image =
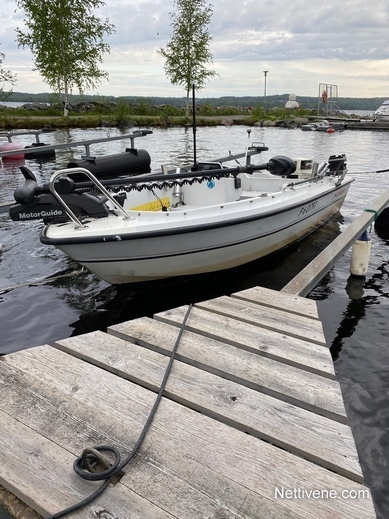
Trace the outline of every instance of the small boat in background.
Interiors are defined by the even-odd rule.
[[[389,121],[389,99],[386,99],[374,113],[373,115],[373,119],[378,122],[385,122]]]
[[[340,122],[333,122],[335,121],[330,122],[324,119],[323,120],[310,123],[304,125],[300,128],[304,131],[319,131],[328,133],[332,133],[336,131],[342,130],[346,129],[344,123]]]

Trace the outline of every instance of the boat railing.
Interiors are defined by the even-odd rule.
[[[90,145],[92,144],[128,138],[131,138],[131,146],[134,147],[133,139],[153,132],[150,130],[137,130],[130,134],[113,137],[108,136],[107,138],[51,145],[45,145],[45,150],[50,150],[70,148],[78,146],[85,146],[86,152],[90,153]],[[227,156],[214,159],[213,162],[224,163],[234,161],[239,164],[238,160],[245,157],[245,166],[240,167],[251,167],[251,157],[258,155],[269,148],[261,142],[253,142],[245,152],[236,154],[231,153]],[[103,181],[105,186],[121,186],[135,183],[139,181],[134,179],[139,177],[145,182],[148,180],[156,180],[159,174],[154,171],[146,175],[141,175],[117,178]],[[162,166],[162,176],[160,180],[168,180],[168,175],[175,175],[176,170],[168,170],[167,166]],[[15,201],[9,200],[10,201],[0,202],[0,213],[8,211]],[[82,191],[83,188],[86,191],[93,186],[93,182],[77,182],[77,190]],[[0,152],[0,162],[2,157],[25,152],[27,150],[24,149]],[[181,166],[181,171],[190,170],[189,174],[193,174],[192,169],[193,165]],[[28,151],[32,153],[38,152],[39,149],[30,148]],[[15,131],[12,136],[17,136]],[[72,168],[73,174],[76,168]],[[225,173],[226,169],[225,167],[222,172]],[[198,171],[195,175],[199,175]]]
[[[88,170],[81,167],[69,168],[59,170],[52,175],[48,187],[49,191],[64,210],[77,229],[84,229],[88,226],[80,220],[65,201],[56,188],[56,184],[60,185],[58,181],[61,177],[67,177],[68,175],[83,174],[88,177],[89,182],[77,183],[76,189],[80,193],[86,189],[94,191],[97,189],[114,207],[124,220],[131,220],[132,218],[129,214],[108,190],[106,181],[101,182]],[[243,172],[252,172],[255,170],[266,169],[269,165],[267,164],[234,167],[230,168],[213,169],[202,171],[197,171],[169,174],[163,174],[152,177],[152,176],[143,175],[126,179],[126,184],[132,184],[138,190],[142,188],[152,189],[162,187],[167,187],[167,181],[171,181],[169,185],[173,187],[183,181],[190,181],[196,179],[202,179],[219,178],[232,175],[235,176]],[[124,186],[120,186],[120,189],[124,190]],[[115,181],[117,185],[117,179]]]
[[[128,220],[132,219],[120,204],[109,192],[99,180],[88,170],[84,168],[79,167],[77,168],[70,168],[59,170],[51,176],[49,184],[49,189],[52,195],[63,208],[68,216],[75,224],[77,229],[83,229],[88,228],[86,224],[82,223],[57,191],[55,184],[59,179],[61,177],[67,176],[70,174],[78,173],[85,174],[96,187],[109,201],[123,218],[124,220]]]
[[[104,138],[93,139],[80,141],[49,145],[44,145],[45,151],[61,149],[65,149],[82,146],[85,146],[85,155],[81,158],[91,158],[90,146],[94,144],[126,139],[130,139],[131,145],[131,149],[135,147],[134,142],[136,138],[145,136],[153,133],[152,130],[145,130],[136,130],[131,133],[118,136],[110,136],[109,134]],[[42,147],[36,148],[29,148],[26,150],[25,148],[9,150],[10,151],[0,151],[0,157],[3,157],[21,154],[28,152],[28,154],[35,153],[42,153]],[[43,131],[37,131],[33,132],[29,131],[30,132],[16,132],[8,135],[15,137],[19,135],[31,134],[33,133],[39,135]]]
[[[56,131],[50,127],[51,128],[47,127],[46,128],[38,130],[14,131],[12,131],[4,133],[0,133],[0,136],[5,136],[10,143],[13,142],[12,139],[19,136],[26,135],[34,135],[36,144],[40,144],[40,141],[39,136],[40,134]]]

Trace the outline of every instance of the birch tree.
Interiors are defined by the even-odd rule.
[[[169,14],[173,31],[171,39],[165,47],[156,51],[166,59],[164,67],[166,75],[174,85],[180,85],[184,87],[186,94],[186,110],[188,116],[189,108],[189,98],[193,84],[196,90],[202,89],[206,81],[218,74],[207,67],[214,63],[209,47],[212,39],[208,31],[208,27],[211,21],[213,10],[212,6],[204,0],[174,0],[173,4],[175,11]]]
[[[115,27],[109,23],[109,19],[102,19],[94,14],[94,10],[106,4],[100,0],[18,0],[16,5],[25,12],[24,28],[16,28],[18,45],[24,48],[28,46],[33,54],[36,70],[41,74],[45,81],[58,95],[62,96],[64,104],[64,116],[68,116],[69,94],[76,88],[81,95],[86,89],[93,89],[104,79],[108,79],[108,72],[102,71],[99,67],[105,53],[109,53],[111,47],[103,41],[104,35],[114,33]]]
[[[0,100],[4,101],[9,98],[13,90],[6,91],[5,89],[7,83],[11,86],[15,84],[17,80],[16,76],[9,70],[3,68],[3,61],[5,57],[4,53],[0,52]]]

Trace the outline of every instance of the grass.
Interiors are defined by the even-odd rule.
[[[51,106],[39,112],[22,108],[4,108],[0,110],[0,129],[6,130],[21,129],[39,129],[49,126],[56,128],[93,128],[103,126],[148,126],[153,127],[186,126],[192,123],[191,117],[186,117],[184,109],[167,105],[156,107],[143,102],[136,105],[130,105],[125,102],[120,102],[114,107],[102,105],[86,113],[69,112],[68,117],[64,117],[59,109]],[[219,109],[208,105],[202,105],[198,110],[196,117],[196,123],[200,126],[214,126],[220,123],[223,118],[234,116],[235,122],[250,125],[257,121],[264,120],[289,120],[297,116],[305,117],[313,114],[308,110],[300,110],[293,112],[278,108],[267,110],[266,115],[261,105],[252,110],[235,107],[224,107]]]

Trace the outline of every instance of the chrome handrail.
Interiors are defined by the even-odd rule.
[[[131,218],[129,215],[98,179],[88,170],[84,168],[78,167],[76,168],[68,168],[56,171],[51,177],[49,184],[49,189],[51,193],[57,201],[63,208],[68,216],[75,224],[77,228],[87,228],[86,224],[83,224],[70,208],[57,191],[55,187],[55,183],[60,177],[70,175],[68,174],[80,173],[84,174],[92,181],[102,194],[104,194],[122,216],[124,220],[130,220]]]

